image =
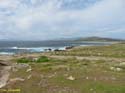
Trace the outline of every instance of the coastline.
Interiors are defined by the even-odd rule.
[[[35,87],[29,85],[34,84],[35,84],[38,82],[37,80],[40,80],[40,82],[48,82],[51,78],[53,81],[54,77],[56,77],[58,82],[58,76],[59,78],[62,74],[61,75],[58,73],[63,73],[64,75],[62,79],[64,79],[65,84],[67,84],[67,80],[74,82],[78,82],[77,79],[81,82],[83,78],[81,75],[82,73],[84,77],[85,75],[85,80],[88,80],[94,77],[94,80],[98,81],[98,77],[100,78],[104,77],[102,76],[109,78],[107,79],[102,79],[107,82],[111,81],[114,82],[116,81],[113,79],[110,80],[112,73],[111,71],[114,71],[114,74],[117,75],[119,71],[121,74],[125,74],[121,72],[125,69],[121,67],[124,66],[125,58],[123,53],[122,53],[125,46],[125,44],[122,44],[118,43],[116,44],[101,46],[77,46],[70,49],[68,49],[64,51],[44,52],[42,53],[29,53],[10,55],[4,55],[0,56],[1,63],[2,62],[9,62],[5,64],[9,64],[12,68],[7,70],[3,69],[2,71],[3,73],[1,78],[0,79],[0,87],[1,87],[5,88],[9,86],[14,87],[13,83],[14,81],[17,85],[18,87],[18,84],[23,83],[23,89],[21,90],[25,90],[25,84],[29,86],[38,89]],[[41,56],[45,56],[49,58],[51,60],[47,62],[36,63],[35,62],[24,63],[17,63],[16,60],[22,58],[38,59]],[[47,83],[38,83],[38,87],[42,85],[44,87],[46,84]],[[76,75],[76,70],[78,70],[78,72],[82,72],[81,74],[77,75],[78,73]],[[97,77],[95,72],[93,75],[93,69],[97,71]],[[101,51],[103,51],[104,55],[100,55]],[[102,72],[99,71],[98,68],[102,70]],[[88,70],[91,72],[86,72],[84,71]],[[47,91],[49,88],[52,89],[50,87],[47,87]],[[90,53],[91,51],[91,55],[86,54],[89,53]],[[54,86],[52,85],[47,85],[52,87]],[[42,77],[46,77],[46,81],[45,78],[40,78]],[[51,84],[51,81],[48,83],[47,84]],[[113,53],[114,54],[116,55],[114,57]],[[103,76],[102,73],[105,73]],[[114,49],[116,50],[118,51],[114,51]],[[111,53],[112,55],[108,55]],[[31,82],[34,81],[35,83]],[[90,82],[85,81],[88,83]],[[6,66],[4,67],[9,67],[7,66]],[[117,78],[115,77],[114,77],[112,78]],[[119,80],[119,78],[116,79]],[[71,90],[73,89],[71,88],[70,88]],[[30,92],[31,91],[27,92],[30,93]],[[117,56],[120,55],[122,56]],[[71,74],[72,73],[73,73],[75,74]],[[107,74],[106,76],[104,75]],[[26,68],[25,66],[26,64]],[[68,76],[67,74],[68,72]],[[3,78],[4,76],[4,80]],[[66,78],[66,82],[65,80]]]
[[[49,46],[43,47],[39,46],[41,47],[30,47],[32,46],[28,47],[15,47],[17,46],[9,47],[4,47],[2,48],[1,46],[0,51],[0,55],[14,55],[18,54],[33,53],[39,53],[44,52],[42,53],[46,52],[57,51],[55,50],[59,51],[57,50],[62,50],[62,51],[67,49],[67,48],[85,46],[101,46],[114,44],[119,42],[99,42],[95,41],[97,42],[93,41],[85,41],[87,42],[83,41],[83,45],[82,43],[77,45],[77,43],[75,43],[76,45],[71,44],[71,45],[64,46],[60,46],[59,48],[59,46],[55,46],[54,48],[54,46],[48,47]]]
[[[55,48],[50,51],[45,51],[45,50],[41,52],[40,51],[38,52],[32,52],[22,53],[18,53],[4,54],[0,54],[0,60],[6,61],[11,60],[15,58],[25,57],[30,56],[35,56],[42,55],[46,55],[47,53],[56,52],[56,49],[57,49],[57,53],[59,51],[67,51],[71,49],[80,48],[85,47],[89,47],[102,46],[109,46],[115,44],[119,44],[122,42],[110,42],[109,44],[103,45],[86,45],[72,46],[74,47],[70,46],[67,46],[62,48],[61,46],[61,49],[58,48]],[[48,50],[49,49],[51,48],[44,48]],[[65,49],[68,48],[70,49]]]

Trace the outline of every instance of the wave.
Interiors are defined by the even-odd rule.
[[[18,53],[27,53],[40,52],[45,52],[49,50],[49,48],[52,52],[53,51],[57,49],[60,50],[64,50],[67,48],[65,47],[19,47],[16,46],[12,47],[0,48],[0,55],[12,55]]]
[[[14,53],[10,52],[0,52],[0,55],[14,55]]]
[[[22,50],[20,49],[25,50],[30,50],[43,51],[47,49],[56,50],[54,49],[65,50],[66,47],[11,47],[7,49],[17,49],[15,50],[19,49]]]

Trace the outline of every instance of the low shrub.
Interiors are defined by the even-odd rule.
[[[16,61],[19,63],[28,63],[32,61],[33,60],[31,60],[27,58],[21,58]]]
[[[40,57],[36,60],[35,60],[32,58],[28,58],[22,57],[24,58],[17,59],[17,63],[23,63],[36,62],[36,63],[47,62],[49,61],[49,58],[45,56],[42,56]]]
[[[44,62],[48,62],[49,60],[49,58],[45,56],[42,56],[40,57],[35,61],[39,63]]]

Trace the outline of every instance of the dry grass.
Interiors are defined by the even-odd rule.
[[[77,48],[64,52],[59,52],[47,53],[48,57],[50,57],[50,58],[49,62],[37,63],[28,63],[27,62],[28,66],[20,68],[19,69],[16,65],[15,68],[17,70],[11,71],[11,75],[10,79],[19,78],[21,78],[25,80],[23,81],[10,82],[5,88],[19,88],[21,89],[21,93],[125,93],[125,77],[124,79],[125,73],[125,61],[124,57],[125,49],[125,44],[114,44],[116,45],[107,46],[103,46],[83,47]],[[86,56],[90,57],[90,58],[78,58],[79,56],[82,57]],[[92,58],[91,60],[91,56],[97,57],[96,59]],[[98,53],[102,53],[102,55],[97,55]],[[118,61],[120,57],[121,60],[122,58],[122,61]],[[40,56],[42,55],[38,54],[36,55]],[[103,59],[99,58],[103,56]],[[32,69],[29,72],[28,69]],[[74,78],[72,79],[68,78],[70,77]],[[105,58],[109,57],[108,58],[108,59]]]

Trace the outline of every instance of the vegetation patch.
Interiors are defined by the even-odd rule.
[[[16,62],[21,63],[28,63],[33,61],[29,59],[24,57],[16,60],[18,61]]]
[[[50,61],[50,59],[49,58],[45,56],[43,56],[39,57],[36,61],[37,63],[46,62]]]
[[[54,52],[53,52],[48,53],[52,55],[56,55],[71,56],[92,56],[103,57],[107,57],[120,58],[124,58],[125,56],[125,44],[112,44],[114,45],[102,46],[93,46],[81,47],[77,47],[72,49],[68,51],[60,51],[56,52],[58,51]]]
[[[33,53],[30,57],[17,58],[16,62],[21,63],[27,63],[25,64],[18,64],[14,67],[10,77],[10,81],[17,79],[24,79],[24,81],[18,81],[9,83],[5,88],[19,88],[21,89],[21,93],[125,93],[125,61],[124,56],[125,48],[125,44],[113,44],[115,45],[105,46],[100,46],[84,47],[74,48],[70,50],[66,51],[60,51],[48,53],[54,55],[47,55],[45,52],[46,56],[40,56],[40,54],[34,55],[33,57]],[[29,65],[25,68],[24,67],[25,65]],[[89,57],[84,57],[87,56]]]
[[[17,63],[30,63],[34,62],[37,63],[48,62],[52,59],[47,58],[49,57],[43,56],[41,56],[37,58],[25,58],[25,57],[17,59]]]

